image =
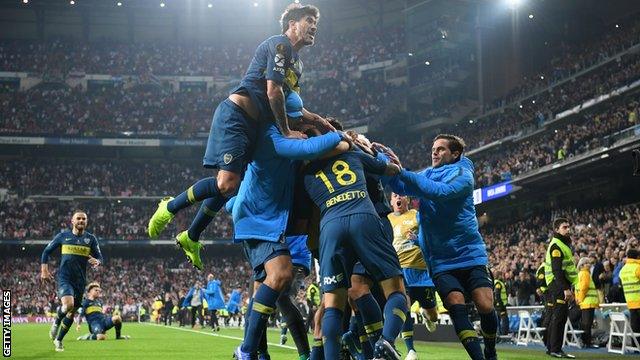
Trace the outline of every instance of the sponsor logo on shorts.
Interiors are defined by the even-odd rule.
[[[233,161],[233,155],[229,153],[225,153],[227,154],[224,154],[223,159],[224,163],[227,165]]]
[[[323,285],[327,285],[336,284],[342,281],[343,277],[343,274],[340,274],[332,276],[327,276],[323,277]]]

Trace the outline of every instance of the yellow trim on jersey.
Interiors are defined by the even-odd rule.
[[[63,243],[61,251],[62,255],[75,255],[89,257],[91,252],[91,248],[87,246],[80,245],[76,245],[64,244]]]
[[[102,312],[102,308],[101,306],[97,306],[93,305],[95,306],[90,306],[86,308],[85,314],[90,314],[96,312]]]

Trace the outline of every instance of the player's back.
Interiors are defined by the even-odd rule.
[[[385,171],[386,166],[384,162],[361,152],[350,151],[331,158],[312,162],[306,168],[304,177],[305,187],[312,201],[320,208],[322,217],[321,225],[334,218],[358,213],[377,214],[376,210],[368,194],[365,176],[365,171],[381,174]]]

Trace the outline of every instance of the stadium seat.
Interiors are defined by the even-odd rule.
[[[609,339],[607,349],[610,353],[624,354],[628,351],[640,351],[640,346],[637,338],[640,337],[640,333],[634,333],[631,328],[628,320],[624,313],[618,312],[612,312],[610,315],[610,324]],[[614,343],[616,340],[620,342],[620,348],[616,348]]]
[[[542,332],[547,328],[541,327],[536,327],[534,322],[529,311],[525,310],[520,310],[518,313],[520,319],[516,341],[516,344],[526,346],[531,342],[538,343],[542,344]]]

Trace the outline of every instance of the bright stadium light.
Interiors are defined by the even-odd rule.
[[[208,5],[208,8],[212,8],[213,6],[210,2]]]
[[[507,5],[512,9],[516,9],[517,8],[522,4],[523,0],[505,0],[507,1]]]
[[[117,2],[117,6],[122,6],[122,3],[121,2]]]
[[[429,66],[431,64],[430,61],[426,60],[428,61],[425,61],[425,65]]]
[[[294,3],[299,4],[300,2],[300,0],[294,0]]]
[[[75,1],[73,0],[72,0],[68,3],[70,3],[70,5],[75,5]]]
[[[23,4],[28,4],[29,0],[22,0]]]
[[[259,3],[258,5],[258,2],[254,2],[253,5],[254,7],[258,7]]]
[[[160,5],[161,8],[164,8],[165,7],[165,3],[163,2],[161,2]]]
[[[533,14],[529,14],[528,17],[530,19],[534,19],[534,15]]]

